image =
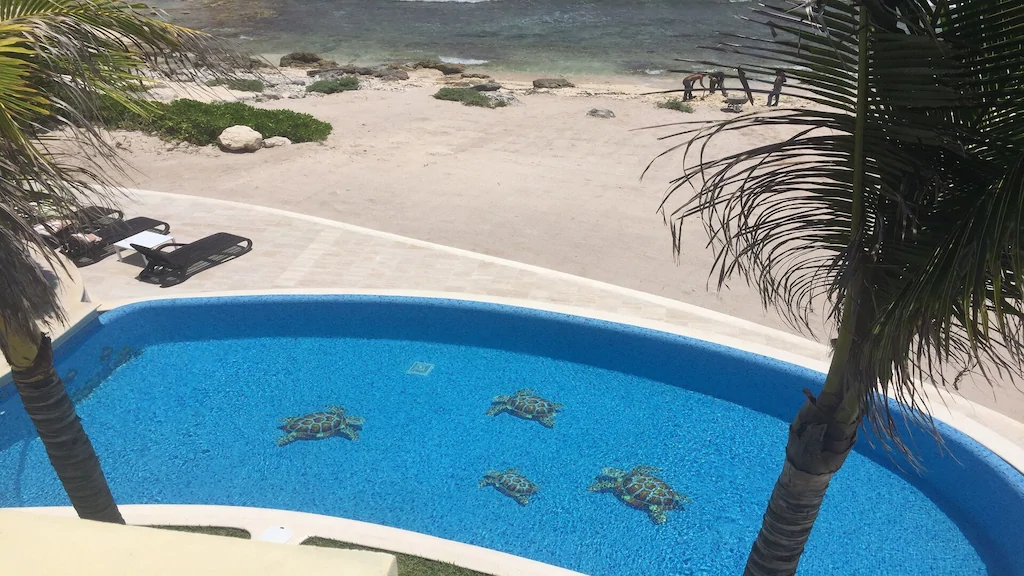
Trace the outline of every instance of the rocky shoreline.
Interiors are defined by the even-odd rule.
[[[516,96],[549,93],[572,97],[606,96],[618,99],[642,99],[655,101],[665,97],[651,94],[676,87],[669,78],[641,83],[630,77],[604,77],[577,81],[559,77],[539,78],[520,73],[502,74],[500,81],[485,69],[435,60],[389,62],[372,66],[341,64],[312,52],[293,52],[276,58],[241,56],[231,64],[233,79],[256,82],[263,87],[258,91],[232,89],[224,85],[212,86],[223,76],[204,71],[188,74],[180,73],[172,67],[148,74],[154,80],[148,92],[150,97],[165,102],[184,97],[203,101],[226,100],[256,102],[324,96],[316,92],[306,92],[310,85],[321,80],[335,80],[348,77],[358,78],[360,90],[391,91],[422,87],[437,87],[472,88],[494,100],[503,100],[506,105],[520,103]]]

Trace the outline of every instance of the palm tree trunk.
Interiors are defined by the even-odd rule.
[[[49,338],[38,332],[28,337],[17,334],[0,321],[0,346],[12,369],[13,378],[24,407],[34,424],[52,465],[80,518],[123,524],[125,523],[114,501],[97,456],[53,364],[53,353]]]
[[[789,576],[795,574],[801,556],[812,529],[831,479],[842,465],[855,443],[859,419],[852,423],[841,423],[835,410],[828,407],[805,391],[808,398],[791,425],[784,466],[770,499],[761,529],[749,555],[744,576]]]

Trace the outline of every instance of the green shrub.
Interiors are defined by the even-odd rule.
[[[265,137],[284,136],[296,143],[325,140],[332,130],[332,126],[309,115],[287,110],[268,110],[256,108],[240,102],[220,103],[204,103],[181,98],[169,104],[157,103],[145,103],[147,113],[142,115],[112,100],[105,101],[100,111],[101,120],[107,128],[147,131],[173,141],[183,141],[202,146],[213,144],[224,129],[236,125],[248,126],[259,132]]]
[[[476,90],[470,88],[448,87],[443,87],[433,97],[440,100],[461,102],[467,106],[474,106],[492,108],[507,106],[504,101],[496,100],[492,100]]]
[[[206,86],[223,86],[231,90],[239,91],[258,92],[263,92],[265,86],[261,81],[253,79],[243,79],[235,78],[221,79],[217,78],[206,82]]]
[[[673,98],[659,103],[657,107],[674,110],[681,112],[690,113],[694,112],[694,109],[692,105],[677,98]]]
[[[340,78],[328,80],[319,80],[306,87],[306,92],[316,92],[326,94],[332,94],[334,93],[359,89],[359,82],[358,78],[345,76]]]

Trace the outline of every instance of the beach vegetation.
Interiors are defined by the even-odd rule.
[[[359,79],[351,76],[347,76],[334,79],[329,79],[319,80],[306,87],[306,92],[316,93],[331,94],[359,89]]]
[[[471,88],[459,87],[443,87],[438,92],[433,95],[433,97],[440,100],[461,102],[464,105],[490,108],[505,107],[506,103],[500,100],[493,100],[482,93]]]
[[[660,108],[668,109],[686,113],[694,113],[694,108],[691,103],[685,102],[678,98],[672,98],[668,100],[660,102],[656,105]]]
[[[836,334],[830,367],[821,390],[809,390],[790,427],[781,470],[744,572],[748,576],[793,575],[828,487],[864,429],[899,458],[916,465],[912,444],[900,435],[910,426],[928,431],[942,441],[926,402],[928,382],[953,387],[968,371],[984,379],[996,374],[1022,377],[1024,314],[1022,238],[1024,229],[1024,51],[1020,50],[1024,5],[1020,0],[902,1],[897,4],[847,0],[819,0],[796,12],[785,6],[762,6],[757,9],[775,40],[732,43],[721,50],[751,58],[773,58],[788,65],[789,86],[798,83],[813,107],[772,109],[699,126],[680,123],[669,137],[677,140],[684,172],[673,181],[663,209],[672,229],[676,254],[683,253],[681,225],[701,218],[718,255],[712,274],[720,288],[736,275],[757,288],[764,305],[774,307],[797,328],[808,331],[815,311],[824,309]],[[735,138],[747,133],[758,145],[709,158],[703,154],[709,142]],[[768,62],[736,71],[750,98],[759,78],[778,78],[777,69]],[[790,135],[777,143],[764,142],[766,130]]]
[[[265,86],[262,81],[255,79],[233,78],[217,78],[206,82],[206,85],[211,87],[220,86],[236,91],[257,92],[264,92]]]
[[[205,103],[187,99],[179,99],[170,103],[148,102],[138,104],[145,110],[141,113],[118,102],[108,102],[105,108],[103,121],[108,128],[142,131],[155,134],[167,140],[186,142],[200,146],[213,145],[223,130],[234,125],[243,125],[254,129],[266,138],[282,135],[295,143],[324,141],[332,131],[332,126],[310,115],[287,110],[270,110],[258,108],[239,102]]]
[[[75,511],[81,518],[124,524],[96,454],[53,363],[52,345],[44,330],[67,319],[53,276],[66,266],[34,226],[56,222],[64,230],[84,229],[87,213],[94,218],[114,218],[116,197],[111,192],[124,167],[109,139],[104,138],[96,119],[103,102],[116,101],[139,115],[150,111],[137,100],[140,87],[152,81],[138,73],[146,68],[163,78],[182,75],[197,77],[199,67],[230,77],[225,65],[230,55],[211,36],[146,16],[150,12],[141,5],[114,0],[6,0],[0,4],[0,139],[3,143],[3,164],[0,168],[0,222],[0,281],[0,349],[12,370],[13,384]],[[54,152],[53,130],[62,130],[60,153]]]

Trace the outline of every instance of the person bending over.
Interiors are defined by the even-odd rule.
[[[703,80],[705,75],[700,73],[695,73],[689,75],[683,79],[684,90],[683,101],[687,101],[693,99],[692,90],[695,82],[699,82],[701,87],[704,88]]]

